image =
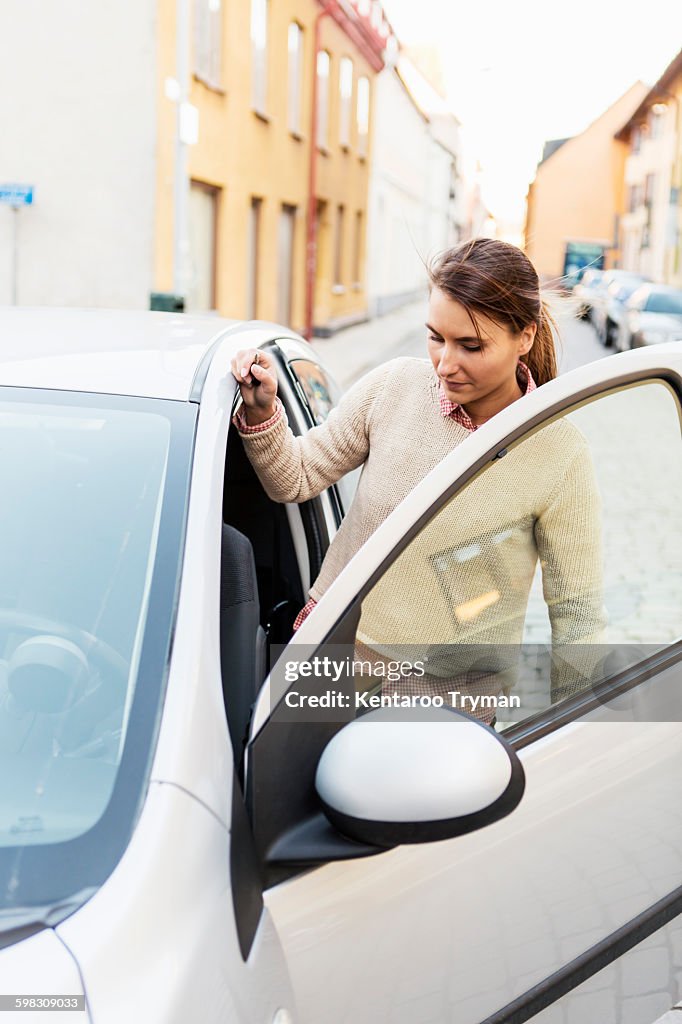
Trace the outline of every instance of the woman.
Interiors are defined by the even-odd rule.
[[[346,394],[325,423],[296,438],[287,426],[270,357],[254,350],[239,352],[231,369],[239,384],[244,404],[235,419],[249,457],[268,495],[276,501],[301,502],[309,499],[358,466],[364,465],[355,499],[327,553],[308,602],[293,625],[296,629],[351,557],[416,484],[457,445],[491,417],[557,375],[552,318],[540,294],[537,274],[525,254],[514,245],[483,237],[446,251],[429,270],[430,294],[427,322],[429,359],[395,358],[366,374]],[[417,538],[365,600],[357,638],[376,652],[409,643],[432,652],[428,680],[402,680],[403,692],[450,692],[457,681],[470,693],[491,693],[510,686],[502,667],[453,668],[453,644],[484,644],[490,650],[521,643],[526,604],[537,559],[543,563],[543,586],[552,624],[553,646],[596,640],[602,625],[599,505],[589,452],[581,434],[564,419],[543,429],[500,461],[500,468],[477,479]],[[566,674],[556,670],[552,681],[555,695],[568,686]],[[476,548],[476,558],[460,558],[461,553]],[[490,722],[495,712],[479,714]]]

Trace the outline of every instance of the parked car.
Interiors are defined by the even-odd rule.
[[[587,268],[582,275],[579,281],[575,286],[573,290],[573,295],[576,301],[576,315],[581,319],[589,319],[591,314],[593,297],[601,282],[604,271],[594,268]]]
[[[592,320],[599,340],[606,347],[610,347],[613,343],[625,314],[625,304],[630,297],[641,285],[650,279],[643,276],[634,275],[630,277],[618,277],[609,283],[603,296],[603,301],[595,308]]]
[[[654,1018],[679,1000],[682,726],[681,346],[646,348],[584,365],[513,403],[455,448],[391,513],[346,566],[293,637],[292,624],[353,496],[353,486],[335,484],[303,504],[277,504],[265,496],[231,421],[238,393],[229,365],[238,350],[254,346],[272,354],[291,430],[302,435],[334,412],[337,390],[313,348],[283,326],[169,314],[7,309],[0,312],[0,460],[4,499],[0,507],[0,736],[3,761],[0,848],[0,995],[79,1002],[80,1011],[59,1007],[66,1022],[342,1024],[548,1020],[547,1012],[585,1021]],[[330,692],[302,669],[353,652],[364,605],[396,599],[389,580],[409,567],[417,638],[430,645],[428,603],[436,592],[450,593],[474,564],[491,577],[488,591],[452,608],[452,624],[494,614],[496,588],[516,585],[504,569],[514,521],[492,522],[488,506],[469,516],[471,543],[454,546],[445,526],[489,473],[502,488],[526,487],[514,468],[515,450],[558,426],[590,447],[603,521],[603,596],[610,624],[596,651],[573,643],[551,653],[574,683],[565,693],[551,693],[547,609],[540,582],[531,590],[517,688],[522,704],[499,713],[497,731],[458,711],[390,708],[297,716],[289,698]],[[443,551],[414,576],[424,531],[433,531]],[[556,538],[577,552],[587,519]],[[564,594],[546,594],[553,618],[571,612]],[[405,451],[395,450],[393,473],[404,469]],[[356,694],[352,672],[340,692]]]
[[[607,317],[607,309],[613,301],[612,288],[616,289],[620,285],[627,285],[631,283],[641,284],[645,279],[641,275],[618,269],[613,269],[605,272],[599,284],[594,293],[590,318],[601,340],[604,336],[603,326]]]
[[[682,341],[682,290],[670,286],[655,284],[646,284],[635,291],[627,302],[625,312],[617,338],[616,347],[618,351],[671,341]]]

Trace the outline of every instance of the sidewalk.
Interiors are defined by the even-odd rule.
[[[411,346],[419,335],[427,336],[424,326],[427,307],[427,296],[425,292],[424,299],[401,307],[396,310],[361,324],[340,331],[331,338],[314,338],[312,344],[314,349],[340,385],[344,390],[358,377],[380,363],[401,354],[403,349]]]

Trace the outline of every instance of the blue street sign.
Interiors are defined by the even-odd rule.
[[[0,184],[0,203],[17,207],[33,204],[33,185],[11,184]]]

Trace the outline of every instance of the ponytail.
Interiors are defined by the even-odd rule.
[[[530,371],[535,382],[539,386],[555,378],[558,372],[555,342],[555,336],[559,339],[559,328],[545,298],[541,297],[540,304],[540,313],[538,318],[536,335],[531,349],[521,358]]]

